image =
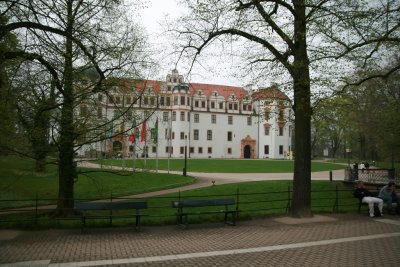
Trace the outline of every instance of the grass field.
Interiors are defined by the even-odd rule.
[[[121,196],[159,190],[181,186],[187,184],[194,183],[195,179],[191,177],[184,177],[180,175],[168,174],[120,172],[101,171],[101,170],[80,169],[80,173],[75,185],[75,198],[106,198],[112,196]],[[53,165],[49,165],[45,173],[37,173],[33,171],[34,165],[34,161],[15,157],[0,157],[0,167],[2,171],[0,173],[0,200],[27,199],[33,199],[37,197],[41,199],[49,199],[48,201],[42,201],[41,204],[54,203],[50,199],[56,199],[58,192],[58,176],[57,167]],[[29,202],[20,202],[17,206],[29,205]],[[0,202],[0,208],[6,206],[7,202]]]
[[[242,160],[210,159],[188,159],[187,166],[187,170],[193,172],[225,173],[284,173],[293,172],[294,168],[294,161],[284,160]],[[342,169],[346,168],[346,166],[342,164],[330,163],[328,162],[312,161],[312,172]],[[107,165],[133,167],[133,160],[103,160],[102,163]],[[184,164],[184,159],[169,159],[169,169],[173,171],[182,171]],[[168,170],[168,159],[158,159],[158,170]],[[155,170],[156,168],[156,159],[146,159],[146,169]],[[141,169],[145,167],[144,159],[137,159],[135,162],[135,168]],[[96,163],[100,163],[100,161],[95,161]]]

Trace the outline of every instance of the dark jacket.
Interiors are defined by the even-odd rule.
[[[366,189],[364,188],[356,188],[353,193],[354,197],[359,198],[357,199],[362,200],[363,197],[368,196],[372,196],[372,193]]]

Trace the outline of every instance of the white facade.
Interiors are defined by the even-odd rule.
[[[125,80],[108,91],[108,96],[95,96],[98,100],[98,115],[105,121],[114,121],[105,131],[110,137],[100,142],[84,146],[77,152],[82,156],[87,155],[90,149],[111,156],[121,155],[125,157],[130,157],[134,154],[139,157],[160,158],[183,158],[186,146],[188,158],[250,158],[254,159],[261,158],[282,159],[291,154],[292,124],[291,120],[292,112],[291,103],[287,96],[275,87],[260,89],[254,91],[239,87],[203,84],[183,84],[183,77],[174,69],[167,77],[165,82],[157,81],[141,81]],[[143,142],[141,134],[144,122],[146,126],[146,134]],[[158,120],[158,138],[155,142],[155,126]],[[129,137],[134,130],[136,134],[134,143]]]

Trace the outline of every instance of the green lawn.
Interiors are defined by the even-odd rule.
[[[228,173],[282,173],[293,172],[294,166],[294,161],[284,160],[236,160],[214,159],[188,159],[187,166],[187,171],[192,172]],[[347,167],[342,164],[315,161],[311,163],[313,172],[343,169]],[[107,165],[133,167],[133,160],[103,160],[102,162]],[[173,171],[182,171],[184,164],[184,159],[169,159],[169,169]],[[168,170],[168,159],[158,159],[158,170]],[[155,170],[156,168],[156,159],[146,159],[146,169]],[[145,168],[144,159],[137,159],[135,162],[135,168]],[[95,161],[96,163],[100,163],[100,161]]]
[[[75,185],[75,198],[79,199],[86,198],[106,198],[112,196],[121,196],[146,192],[181,186],[187,184],[194,183],[195,179],[191,177],[184,177],[180,175],[169,174],[118,172],[84,169],[80,169],[80,173]],[[0,200],[33,199],[37,197],[41,199],[50,199],[47,201],[43,201],[39,204],[53,203],[58,193],[58,174],[56,165],[49,165],[45,173],[37,173],[33,171],[34,165],[34,161],[15,157],[0,157],[0,167],[2,171],[0,173]],[[23,201],[19,203],[13,203],[17,206],[23,206],[30,205],[31,201],[27,202]],[[11,205],[11,202],[0,202],[0,208],[6,206]]]

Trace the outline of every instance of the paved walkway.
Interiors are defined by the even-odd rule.
[[[129,266],[133,267],[144,266],[148,267],[165,266],[217,266],[221,267],[266,266],[349,266],[353,267],[378,266],[400,266],[400,216],[386,216],[382,218],[372,219],[365,214],[330,214],[328,215],[317,215],[310,219],[296,219],[285,217],[275,217],[245,221],[239,221],[238,225],[233,227],[217,223],[192,225],[186,231],[174,226],[144,226],[140,232],[136,232],[131,228],[90,228],[86,234],[80,234],[79,229],[66,230],[22,231],[0,230],[0,266],[70,267],[75,266]]]

